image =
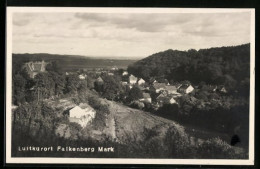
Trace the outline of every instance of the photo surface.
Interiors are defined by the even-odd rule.
[[[254,27],[255,18],[253,9],[201,9],[169,8],[43,8],[8,7],[7,12],[6,113],[6,153],[7,163],[72,163],[157,164],[231,164],[235,165],[254,164],[254,71],[255,63],[254,40],[255,36]]]

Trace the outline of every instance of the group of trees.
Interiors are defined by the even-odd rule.
[[[128,85],[122,85],[121,82],[122,78],[121,74],[114,74],[116,75],[112,76],[107,75],[101,76],[103,81],[102,82],[96,81],[94,84],[94,89],[98,92],[105,98],[111,100],[122,102],[128,104],[143,97],[143,93],[137,85],[135,85],[130,89]]]
[[[17,105],[21,105],[22,103],[29,102],[37,101],[38,102],[42,100],[51,98],[56,97],[58,98],[63,95],[73,95],[84,92],[87,88],[92,87],[90,83],[86,80],[79,80],[77,74],[73,74],[66,76],[62,71],[61,73],[57,62],[52,62],[46,66],[46,72],[37,74],[33,79],[29,77],[25,69],[21,68],[21,71],[17,70],[13,76],[12,85],[13,92],[12,97],[13,95],[13,104]]]
[[[160,78],[167,79],[170,81],[179,81],[188,80],[194,84],[198,84],[203,81],[208,84],[224,85],[231,90],[244,90],[240,92],[245,94],[244,87],[248,85],[248,81],[250,69],[250,44],[240,45],[241,46],[215,48],[196,50],[192,49],[187,51],[169,50],[157,53],[150,56],[146,58],[136,62],[128,67],[129,73],[133,74],[138,77],[142,77],[143,79],[148,80],[152,77],[159,79]],[[245,83],[243,87],[240,85],[242,81]]]
[[[230,138],[235,134],[239,135],[243,142],[242,146],[247,149],[248,147],[249,108],[249,104],[247,99],[243,97],[232,96],[212,91],[209,86],[204,86],[195,92],[188,95],[184,95],[176,99],[178,104],[166,104],[159,108],[155,113],[166,118],[174,120],[184,125],[195,126],[206,130],[210,130],[213,132],[219,132],[224,133],[230,136]]]

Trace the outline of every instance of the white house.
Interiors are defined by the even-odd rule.
[[[129,83],[123,81],[120,83],[124,86],[128,84]]]
[[[111,68],[111,70],[115,70],[114,71],[119,69],[115,66]]]
[[[96,80],[96,82],[101,83],[103,83],[104,82],[102,78],[99,76]]]
[[[165,90],[166,84],[162,83],[154,83],[152,87],[150,89],[156,92],[157,93],[158,93],[163,90]]]
[[[156,99],[157,103],[157,105],[162,106],[164,104],[177,104],[176,100],[172,97],[163,95],[164,94],[160,94]]]
[[[145,79],[144,81],[141,77],[141,79],[139,79],[137,83],[138,83],[138,85],[146,84],[145,83]]]
[[[178,94],[176,86],[168,85],[166,87],[165,85],[165,90],[166,90],[168,94]]]
[[[81,74],[77,77],[82,80],[86,79],[87,75],[85,74]]]
[[[172,104],[176,103],[176,100],[174,98],[170,98],[169,103]]]
[[[178,91],[182,93],[183,93],[187,94],[192,92],[194,90],[193,86],[189,85],[181,85],[183,86],[179,87]]]
[[[125,71],[121,74],[124,76],[128,75],[128,73],[129,72]]]
[[[80,124],[84,129],[88,123],[92,122],[92,121],[95,117],[96,113],[94,109],[88,105],[87,104],[87,107],[85,103],[85,107],[84,109],[78,106],[76,106],[69,111],[69,120],[70,122],[74,122]]]
[[[129,78],[129,83],[131,84],[135,84],[137,81],[137,77],[136,77],[132,75],[130,75]]]
[[[225,87],[223,86],[222,85],[219,89],[219,91],[223,93],[227,93],[227,91]]]

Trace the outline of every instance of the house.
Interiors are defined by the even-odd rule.
[[[95,118],[96,114],[95,110],[90,106],[86,104],[82,104],[84,105],[76,106],[69,111],[69,121],[72,122],[78,123],[80,125],[84,128],[88,123],[93,122],[91,121]]]
[[[223,86],[221,86],[218,88],[219,92],[223,93],[227,93],[227,91],[225,87]]]
[[[124,86],[125,86],[129,83],[123,81],[120,83]]]
[[[114,76],[114,73],[109,72],[108,75],[110,76]]]
[[[46,71],[46,66],[48,63],[44,61],[39,62],[39,61],[37,62],[29,62],[25,63],[25,67],[28,74],[30,78],[34,78],[38,73],[41,73]]]
[[[119,69],[115,66],[110,69],[114,71],[117,70]]]
[[[158,83],[155,79],[152,83],[154,83],[152,84]]]
[[[128,75],[128,73],[129,72],[125,71],[121,74],[124,76]]]
[[[173,98],[181,97],[183,95],[181,94],[177,92],[177,93],[167,95],[170,96]]]
[[[146,84],[145,83],[145,79],[144,81],[141,77],[141,79],[139,79],[137,83],[138,83],[138,85]]]
[[[87,75],[85,74],[80,74],[78,77],[79,79],[84,80],[86,79]]]
[[[181,85],[183,86],[179,87],[178,92],[182,93],[187,94],[193,91],[195,89],[191,86],[193,85]]]
[[[104,83],[103,79],[99,76],[96,80],[97,83]]]
[[[94,72],[98,75],[102,75],[100,74],[103,72],[99,71]]]
[[[176,86],[168,85],[166,85],[165,87],[165,91],[166,90],[168,94],[178,94]]]
[[[165,90],[166,84],[162,83],[154,83],[152,87],[150,89],[156,92],[157,93],[158,93],[163,90]]]
[[[143,98],[139,99],[139,101],[144,102],[146,102],[151,103],[152,101],[151,97],[149,93],[143,93]]]
[[[137,77],[133,76],[135,75],[130,75],[129,78],[129,83],[131,84],[135,84],[137,81]]]
[[[171,96],[159,95],[156,99],[158,105],[161,106],[164,104],[173,104],[177,103],[175,99],[172,97]]]

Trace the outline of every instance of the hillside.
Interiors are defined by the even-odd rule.
[[[203,81],[209,84],[224,84],[228,86],[233,86],[249,77],[250,65],[250,44],[238,45],[240,46],[223,47],[206,49],[202,49],[197,51],[193,49],[186,51],[182,51],[174,50],[170,49],[162,52],[156,53],[132,64],[128,67],[128,71],[136,76],[141,77],[147,80],[152,77],[159,79],[164,78],[168,79],[170,81],[179,81],[188,80],[193,83],[197,84]]]
[[[108,115],[98,120],[105,122],[104,127],[100,127],[100,123],[94,122],[85,128],[81,128],[74,123],[69,123],[64,116],[64,111],[76,105],[72,98],[65,98],[54,101],[48,100],[44,100],[43,112],[50,112],[43,120],[42,124],[40,119],[32,119],[29,126],[28,121],[22,124],[17,120],[15,124],[21,126],[16,129],[21,132],[11,136],[16,139],[26,136],[30,139],[24,139],[19,143],[13,143],[13,155],[18,157],[21,156],[32,156],[71,157],[83,157],[136,158],[225,158],[247,158],[245,150],[239,147],[233,147],[224,142],[226,135],[204,131],[195,128],[187,127],[181,125],[172,120],[166,119],[141,110],[130,108],[119,103],[101,98],[96,98],[99,103],[99,107],[106,106],[110,109]],[[36,146],[49,145],[55,146],[56,145],[63,146],[67,145],[76,146],[113,146],[115,149],[115,153],[111,153],[101,154],[97,152],[93,153],[51,152],[40,153],[34,152],[34,154],[23,152],[17,152],[17,146],[32,144]],[[23,105],[26,110],[31,105]],[[21,109],[20,106],[15,113],[19,113]],[[90,92],[91,97],[96,96]],[[20,131],[26,130],[25,133]],[[28,126],[30,130],[28,133]],[[218,153],[213,153],[217,151]]]
[[[135,62],[135,60],[123,59],[115,59],[103,58],[97,57],[99,58],[92,57],[88,57],[76,55],[67,55],[47,54],[42,53],[44,54],[38,53],[40,54],[13,54],[13,67],[18,70],[21,64],[30,61],[39,61],[43,60],[47,62],[50,62],[55,61],[59,64],[62,71],[74,71],[79,69],[88,68],[111,67],[115,66],[119,68],[125,68],[130,64],[134,62]]]

